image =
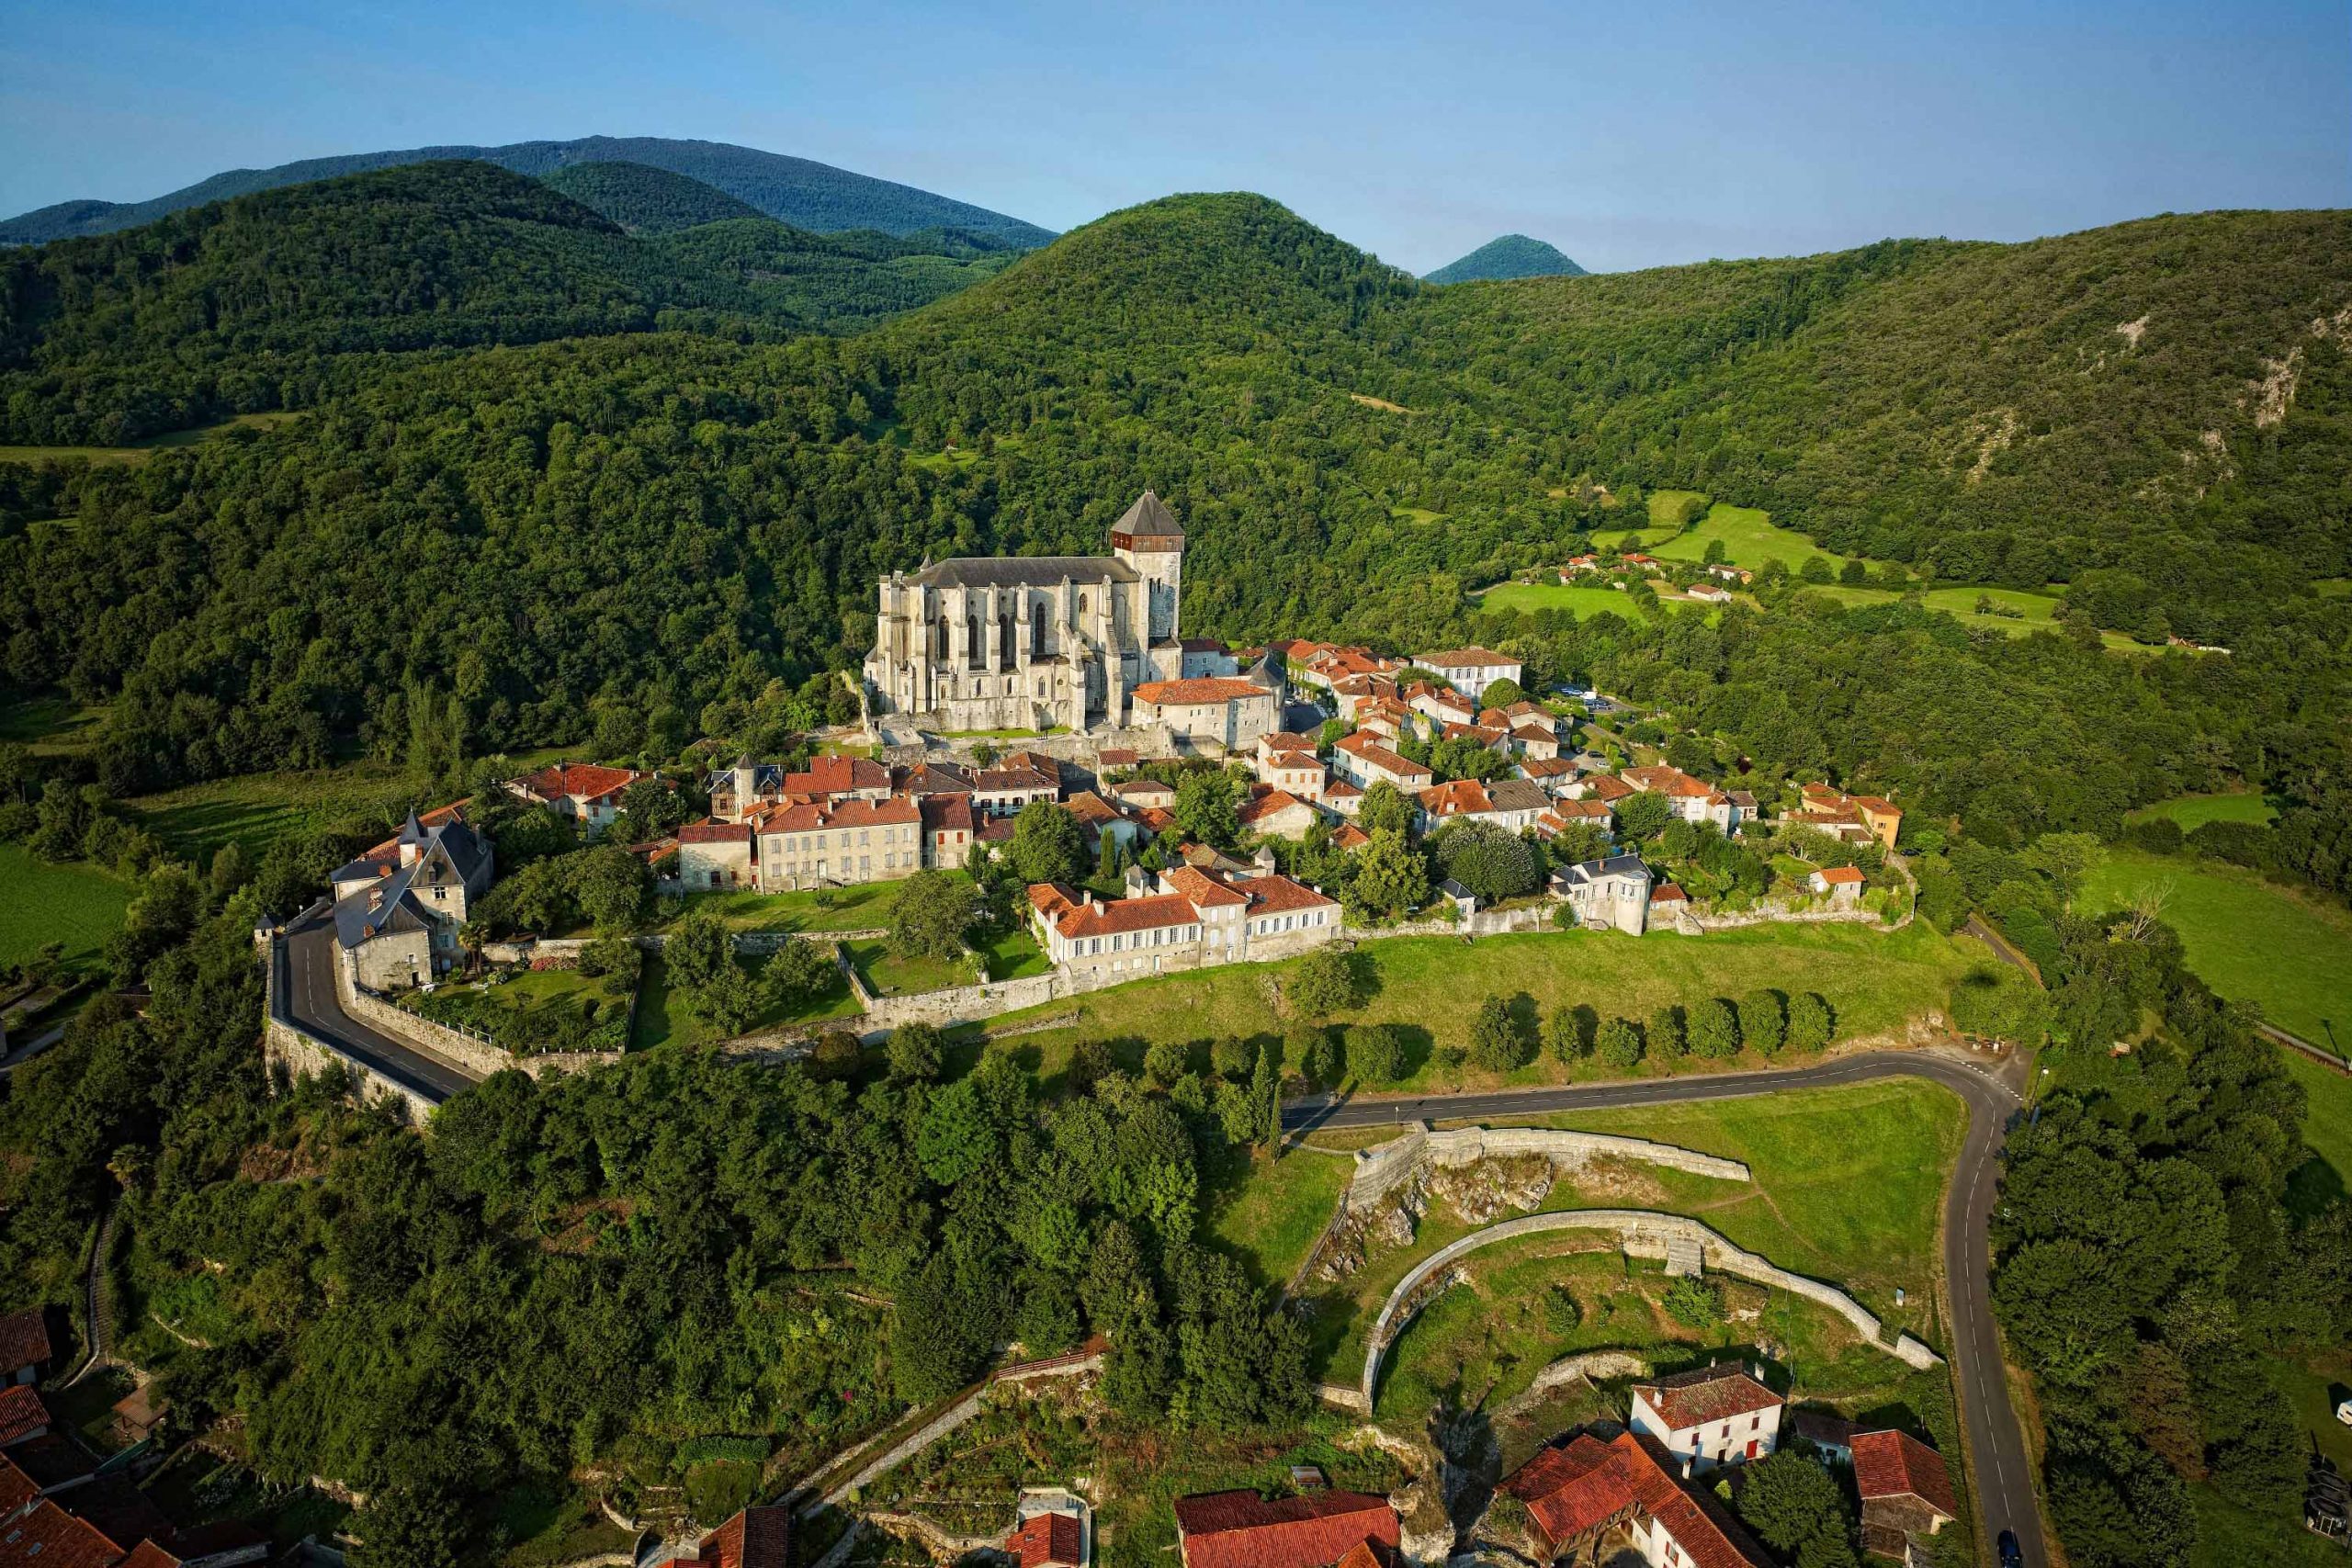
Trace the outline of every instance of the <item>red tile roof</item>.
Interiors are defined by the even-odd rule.
[[[1508,729],[1502,728],[1449,722],[1442,725],[1442,739],[1468,739],[1488,748],[1498,746],[1510,738]]]
[[[1075,1515],[1057,1511],[1036,1513],[1020,1524],[1006,1540],[1004,1548],[1017,1568],[1079,1568],[1082,1548],[1082,1527]]]
[[[1272,696],[1271,690],[1245,680],[1230,677],[1198,677],[1183,680],[1145,682],[1134,688],[1136,701],[1162,705],[1209,705]]]
[[[1207,873],[1191,865],[1183,865],[1164,873],[1162,878],[1169,886],[1197,908],[1243,908],[1250,902],[1249,896]]]
[[[1331,843],[1341,851],[1353,851],[1371,842],[1369,834],[1352,822],[1342,822],[1332,835]]]
[[[1687,1492],[1676,1479],[1677,1462],[1656,1439],[1628,1432],[1605,1444],[1587,1434],[1564,1448],[1544,1450],[1503,1483],[1503,1490],[1525,1501],[1531,1516],[1556,1549],[1630,1511],[1645,1514],[1666,1530],[1691,1568],[1768,1568],[1769,1560],[1713,1495]]]
[[[51,1424],[51,1417],[40,1397],[29,1384],[10,1384],[0,1390],[0,1447],[15,1442]]]
[[[1715,793],[1713,786],[1671,766],[1661,764],[1653,766],[1621,769],[1619,778],[1639,790],[1655,792],[1671,797],[1703,797]]]
[[[1399,1540],[1399,1525],[1394,1510],[1384,1497],[1343,1491],[1324,1491],[1267,1502],[1251,1491],[1234,1491],[1179,1498],[1174,1505],[1185,1568],[1332,1568],[1368,1539],[1394,1548]]]
[[[1835,866],[1818,869],[1815,873],[1824,882],[1832,885],[1860,885],[1866,882],[1865,874],[1854,867]]]
[[[1607,819],[1613,817],[1613,810],[1606,801],[1595,798],[1577,798],[1557,801],[1549,808],[1564,819]]]
[[[1368,765],[1402,777],[1433,777],[1430,769],[1412,761],[1380,743],[1379,738],[1363,731],[1357,731],[1339,739],[1337,747],[1361,759]]]
[[[1111,822],[1124,819],[1118,811],[1092,791],[1080,791],[1061,804],[1082,827],[1091,827],[1098,830]]]
[[[934,832],[948,830],[971,830],[974,825],[970,795],[958,794],[944,794],[926,796],[920,802],[925,830]]]
[[[685,1561],[696,1562],[707,1568],[789,1568],[791,1509],[784,1506],[754,1506],[741,1511],[702,1540],[695,1554]]]
[[[1097,756],[1098,765],[1106,768],[1121,768],[1136,766],[1140,761],[1139,752],[1134,749],[1123,748],[1107,748],[1100,750]]]
[[[1531,779],[1544,779],[1573,774],[1577,770],[1577,765],[1573,759],[1555,757],[1551,758],[1527,758],[1520,763],[1521,772]]]
[[[749,822],[729,823],[705,821],[682,826],[676,831],[676,840],[680,843],[749,843],[752,837],[752,829]]]
[[[1783,1398],[1750,1374],[1739,1363],[1727,1363],[1634,1385],[1632,1394],[1645,1398],[1671,1431],[1678,1431],[1781,1406]]]
[[[1419,656],[1414,662],[1424,667],[1437,669],[1480,667],[1501,667],[1518,665],[1521,661],[1481,647],[1473,647]]]
[[[835,755],[814,757],[806,772],[786,773],[782,787],[786,795],[804,796],[849,794],[860,790],[888,790],[891,785],[890,771],[870,759]]]
[[[792,834],[823,829],[915,824],[922,819],[922,807],[917,801],[905,797],[893,797],[878,801],[853,798],[828,805],[800,802],[771,807],[750,819],[761,834]]]
[[[9,1372],[23,1367],[47,1361],[52,1353],[41,1308],[29,1308],[0,1318],[0,1373]]]
[[[1668,903],[1688,901],[1687,892],[1675,884],[1668,883],[1656,887],[1652,895],[1652,903]]]
[[[1237,809],[1237,818],[1242,825],[1247,826],[1292,808],[1313,809],[1309,805],[1285,791],[1269,788],[1252,795],[1250,798]]]
[[[98,1529],[70,1514],[52,1500],[44,1498],[23,1518],[7,1522],[6,1544],[0,1546],[0,1568],[107,1568],[124,1555],[124,1549]]]
[[[1430,817],[1441,818],[1461,815],[1490,813],[1494,808],[1491,800],[1480,781],[1464,779],[1453,781],[1419,792],[1418,798],[1420,808]]]
[[[1938,1452],[1903,1432],[1885,1430],[1855,1434],[1850,1444],[1858,1491],[1862,1501],[1907,1495],[1917,1497],[1950,1518],[1958,1517],[1946,1462]]]
[[[40,1495],[40,1487],[6,1452],[0,1452],[0,1519],[11,1518]]]
[[[979,772],[974,781],[976,794],[1001,794],[1045,791],[1058,794],[1059,783],[1057,773],[1050,773],[1026,762],[1013,763],[1008,761],[1006,765]]]
[[[186,1560],[166,1550],[151,1539],[140,1542],[116,1568],[178,1568]]]
[[[1336,906],[1336,901],[1293,879],[1277,874],[1267,874],[1233,884],[1250,897],[1250,913],[1287,913],[1325,906]]]
[[[516,783],[537,798],[549,802],[567,797],[594,801],[615,794],[645,775],[630,769],[559,762],[521,777]]]
[[[1181,894],[1166,894],[1081,905],[1059,917],[1055,929],[1066,939],[1073,940],[1192,924],[1200,918],[1192,901]]]
[[[1596,773],[1585,780],[1587,795],[1604,801],[1611,801],[1627,798],[1638,792],[1634,786],[1618,778],[1603,773]]]

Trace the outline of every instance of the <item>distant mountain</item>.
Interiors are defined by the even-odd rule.
[[[1004,240],[1026,250],[1052,240],[1053,232],[1016,219],[911,187],[805,160],[726,143],[659,138],[595,137],[564,141],[529,141],[493,147],[458,145],[379,152],[301,161],[265,170],[231,170],[164,196],[124,205],[88,198],[60,203],[0,222],[0,244],[39,243],[68,236],[105,233],[139,226],[182,209],[284,186],[408,164],[451,160],[481,160],[531,176],[545,176],[575,164],[633,163],[694,179],[794,227],[820,233],[867,228],[899,236],[932,228],[959,229]]]
[[[545,183],[471,162],[409,165],[266,192],[180,212],[134,230],[0,253],[0,442],[113,444],[239,412],[305,405],[356,377],[380,376],[382,356],[663,330],[698,332],[738,340],[854,330],[960,289],[1001,269],[1019,254],[1001,242],[936,231],[919,241],[867,231],[815,235],[755,214],[638,237]]]
[[[1550,243],[1520,234],[1507,234],[1494,240],[1449,265],[1427,275],[1426,281],[1440,284],[1554,276],[1586,276],[1586,270]]]
[[[765,220],[760,209],[700,181],[645,164],[625,162],[569,164],[542,177],[542,183],[603,216],[632,233],[660,235],[716,221],[742,219]]]

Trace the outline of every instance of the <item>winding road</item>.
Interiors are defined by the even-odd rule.
[[[394,1040],[345,1012],[336,988],[334,934],[331,911],[322,902],[288,923],[286,938],[276,945],[272,1003],[278,1016],[436,1106],[479,1081],[451,1063]]]
[[[2018,1091],[1989,1071],[1955,1056],[1924,1052],[1865,1052],[1804,1067],[1592,1085],[1548,1087],[1422,1098],[1303,1100],[1284,1109],[1283,1124],[1290,1131],[1395,1125],[1415,1121],[1487,1120],[1555,1112],[1738,1098],[1899,1077],[1922,1077],[1954,1090],[1970,1109],[1969,1126],[1945,1201],[1944,1271],[1951,1317],[1951,1350],[1975,1481],[1981,1550],[1988,1562],[2000,1531],[2014,1530],[2031,1566],[2047,1562],[2030,1459],[2009,1394],[1989,1299],[1989,1219],[1997,1197],[2001,1150],[2008,1122],[2022,1108]]]

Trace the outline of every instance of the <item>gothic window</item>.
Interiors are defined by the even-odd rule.
[[[1014,620],[1012,614],[1008,609],[1000,617],[999,666],[1000,671],[1013,669],[1018,646]]]
[[[1078,614],[1082,621],[1089,614],[1089,603],[1087,595],[1082,592],[1078,595]]]
[[[985,654],[980,630],[980,622],[977,614],[967,616],[967,660],[971,667],[979,669],[983,665]]]
[[[943,614],[937,622],[933,660],[944,661],[948,656],[950,633],[948,618]]]
[[[1045,657],[1045,628],[1043,617],[1034,615],[1031,624],[1031,653],[1033,660]]]

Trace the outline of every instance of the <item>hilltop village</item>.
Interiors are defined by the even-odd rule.
[[[799,766],[742,756],[681,781],[619,767],[561,761],[503,782],[511,800],[560,814],[585,840],[668,818],[664,831],[629,842],[660,896],[818,893],[975,867],[1031,834],[1078,844],[1070,872],[1025,885],[1022,915],[1054,969],[1090,985],[1204,965],[1288,957],[1373,923],[1446,921],[1468,931],[1583,925],[1641,935],[1657,924],[1695,933],[1713,906],[1791,915],[1868,918],[1864,895],[1893,897],[1899,807],[1815,781],[1772,796],[1634,755],[1642,750],[1609,727],[1636,717],[1589,689],[1524,690],[1521,661],[1483,647],[1396,652],[1298,639],[1243,649],[1181,635],[1182,523],[1148,491],[1113,526],[1108,557],[949,559],[882,581],[876,645],[861,672],[861,723]],[[423,816],[331,876],[336,935],[359,985],[379,992],[432,983],[465,964],[464,931],[496,875],[493,852],[459,803]]]

